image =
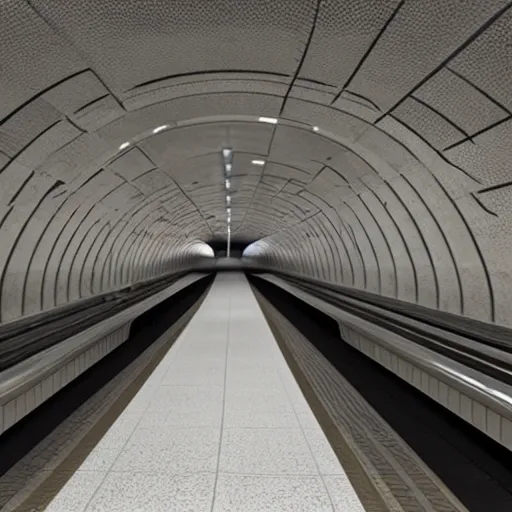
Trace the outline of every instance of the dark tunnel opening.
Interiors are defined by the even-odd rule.
[[[236,239],[231,241],[230,250],[230,256],[233,258],[241,258],[246,247],[255,241],[253,240]],[[226,240],[214,239],[207,242],[214,251],[216,258],[221,258],[227,256],[227,244]]]

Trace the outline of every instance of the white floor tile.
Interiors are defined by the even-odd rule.
[[[186,429],[160,428],[142,428],[136,430],[129,442],[120,454],[111,470],[116,471],[171,472],[177,474],[201,472],[208,471],[215,472],[217,464],[220,430],[216,428],[190,428]]]
[[[282,389],[260,390],[262,389],[231,389],[226,392],[224,419],[224,428],[287,428],[292,429],[300,428],[295,413],[286,395]]]
[[[220,471],[229,473],[244,474],[283,475],[307,475],[318,474],[317,468],[301,430],[275,429],[225,429],[223,436],[220,463]]]
[[[173,427],[220,427],[222,418],[223,398],[223,389],[219,386],[162,386],[155,394],[140,423],[139,427],[154,427],[158,426]]]
[[[197,385],[202,386],[210,386],[212,385],[223,386],[225,375],[224,361],[215,364],[203,363],[200,361],[174,365],[170,369],[162,381],[162,386],[193,386]]]
[[[277,384],[276,386],[263,388],[240,387],[228,384],[225,391],[225,397],[226,403],[230,402],[238,406],[243,404],[250,405],[258,405],[263,406],[267,404],[270,408],[274,405],[291,405],[287,394],[282,385]]]
[[[332,508],[327,491],[320,477],[295,476],[291,477],[251,476],[228,475],[220,474],[218,479],[215,502],[213,512],[332,512]]]
[[[176,475],[165,473],[150,474],[144,473],[119,473],[111,472],[87,508],[87,512],[207,512],[211,511],[215,478],[213,474]]]
[[[253,364],[249,364],[241,366],[235,366],[231,364],[228,366],[227,379],[227,384],[228,388],[233,387],[239,388],[244,387],[252,387],[260,389],[264,389],[280,387],[284,389],[280,376],[275,367],[269,368],[261,368]]]
[[[291,407],[276,408],[264,407],[247,406],[239,409],[227,407],[224,419],[224,427],[229,429],[234,428],[245,428],[252,429],[256,428],[271,429],[297,429],[299,426],[296,416]]]

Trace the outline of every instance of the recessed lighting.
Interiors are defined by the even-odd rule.
[[[265,165],[265,161],[264,160],[254,159],[256,160],[252,160],[252,164],[256,165],[261,166]]]
[[[227,210],[226,210],[228,215],[231,215],[231,208],[227,208]]]
[[[229,195],[226,197],[226,201],[227,205],[230,205],[231,201],[231,197]]]
[[[222,155],[223,153],[224,158],[228,158],[231,155],[232,151],[231,149],[227,148],[226,148],[222,150]]]
[[[232,164],[226,164],[225,167],[226,172],[229,173],[232,171]]]
[[[313,131],[317,132],[319,131],[319,127],[317,126],[313,126]]]
[[[153,132],[155,134],[160,132],[170,127],[168,126],[170,125],[163,125],[154,129]]]
[[[122,150],[126,148],[130,145],[130,142],[126,142],[122,143],[119,147],[119,150]]]
[[[259,121],[262,122],[273,124],[277,124],[278,123],[278,119],[269,117],[259,117]]]
[[[229,180],[225,180],[225,183],[226,189],[230,189],[231,185],[231,184]]]

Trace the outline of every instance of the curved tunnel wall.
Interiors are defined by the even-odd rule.
[[[191,265],[204,256],[199,242],[226,236],[225,188],[220,153],[223,146],[233,149],[232,206],[232,238],[257,240],[246,254],[268,268],[284,269],[486,321],[512,325],[512,271],[510,217],[512,76],[509,49],[512,27],[511,1],[432,0],[428,2],[355,0],[341,2],[302,0],[252,1],[242,10],[236,0],[170,2],[153,0],[142,9],[135,2],[12,0],[0,3],[0,260],[1,322],[7,321]],[[277,124],[258,123],[259,115],[280,118]],[[252,165],[253,158],[264,158],[265,166]]]

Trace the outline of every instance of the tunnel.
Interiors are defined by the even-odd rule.
[[[0,0],[0,510],[100,511],[117,510],[161,510],[382,512],[512,511],[512,10],[509,0]],[[70,460],[91,461],[82,446],[96,447],[136,416],[138,403],[149,393],[148,406],[126,447],[138,435],[148,458],[150,437],[176,427],[161,444],[193,445],[199,456],[212,444],[220,455],[213,467],[198,464],[147,471],[121,451],[112,467],[91,465],[102,479]],[[196,424],[148,423],[161,389],[166,416],[189,417],[182,400],[209,415],[209,404],[222,401],[222,422],[195,438],[182,433]],[[282,429],[288,414],[295,425],[284,439],[266,438],[261,432]],[[250,463],[249,446],[260,446],[266,462]],[[305,437],[312,468],[295,452]],[[79,412],[106,410],[96,425]],[[193,372],[202,374],[202,394],[194,395]],[[296,417],[276,397],[281,385]],[[224,381],[211,369],[215,362],[224,368]],[[186,449],[175,456],[196,460]],[[250,380],[251,392],[236,400]]]

